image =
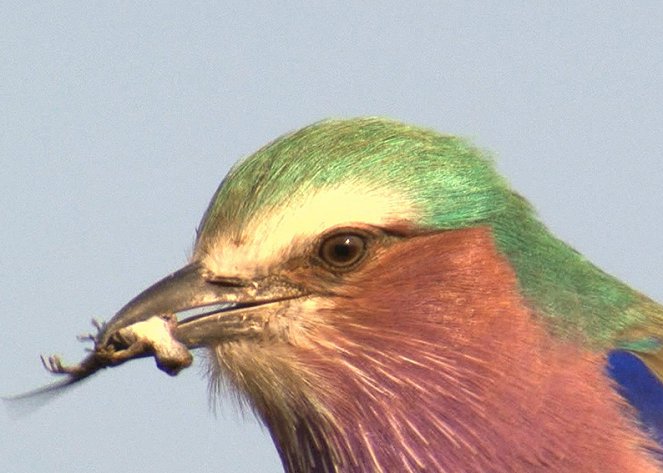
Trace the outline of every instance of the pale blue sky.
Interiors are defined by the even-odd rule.
[[[328,116],[383,115],[469,137],[494,152],[500,169],[535,205],[551,228],[599,265],[663,302],[663,191],[663,4],[659,2],[570,2],[534,8],[531,2],[332,2],[325,6],[308,2],[241,2],[152,2],[44,2],[36,6],[4,2],[0,19],[0,200],[0,327],[5,338],[0,347],[0,394],[18,393],[51,381],[37,359],[40,353],[61,353],[67,360],[78,361],[84,352],[74,336],[88,330],[92,315],[107,319],[135,293],[185,262],[198,222],[212,194],[231,163],[285,132]],[[255,420],[244,421],[226,396],[216,418],[209,412],[206,383],[196,367],[170,379],[145,360],[104,372],[27,417],[14,421],[0,409],[0,472],[281,472],[271,441]]]

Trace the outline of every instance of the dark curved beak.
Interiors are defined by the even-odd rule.
[[[211,282],[203,276],[201,267],[194,263],[186,266],[162,279],[146,289],[121,308],[112,319],[105,324],[97,339],[98,345],[107,345],[113,334],[126,327],[146,320],[153,316],[165,314],[176,314],[198,308],[202,310],[208,308],[215,312],[234,308],[240,301],[248,302],[252,299],[256,299],[257,294],[249,295],[242,285],[233,285]]]
[[[188,350],[242,338],[260,337],[271,318],[277,317],[288,308],[290,300],[307,296],[303,288],[275,276],[249,280],[211,276],[199,264],[194,262],[171,274],[146,289],[128,303],[107,323],[98,326],[99,332],[89,337],[94,343],[94,349],[77,365],[64,365],[56,355],[42,360],[46,368],[53,373],[69,375],[64,381],[12,398],[15,400],[45,398],[88,377],[101,369],[121,364],[132,359],[153,356],[158,367],[169,374],[174,375],[191,364],[192,357]]]
[[[302,288],[280,278],[272,277],[250,280],[229,279],[211,276],[197,263],[192,263],[167,276],[142,292],[123,307],[102,329],[96,340],[97,346],[104,347],[113,342],[114,336],[129,327],[156,317],[172,316],[177,318],[172,331],[173,337],[189,349],[196,348],[215,342],[221,342],[258,332],[265,319],[286,301],[304,296],[305,292]]]
[[[191,263],[147,288],[127,304],[103,327],[96,340],[96,349],[103,349],[126,337],[121,334],[128,328],[156,317],[160,317],[170,321],[170,336],[188,349],[226,341],[240,337],[245,338],[258,335],[268,318],[286,306],[285,302],[305,295],[304,290],[284,279],[272,276],[253,280],[244,280],[211,276],[197,263]]]

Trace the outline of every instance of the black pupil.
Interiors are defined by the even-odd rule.
[[[333,257],[336,261],[341,262],[346,262],[352,260],[356,254],[358,249],[356,245],[357,244],[353,244],[351,237],[345,237],[340,241],[335,244],[333,250]]]

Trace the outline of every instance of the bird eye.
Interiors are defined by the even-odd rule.
[[[338,269],[345,269],[350,267],[362,259],[366,251],[366,243],[365,238],[356,234],[344,233],[331,236],[325,239],[320,246],[319,255],[322,260],[331,266]]]

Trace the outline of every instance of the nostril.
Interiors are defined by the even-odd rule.
[[[215,276],[208,279],[207,278],[207,282],[217,285],[227,287],[246,287],[251,285],[251,281],[239,278],[231,277],[223,277]]]

